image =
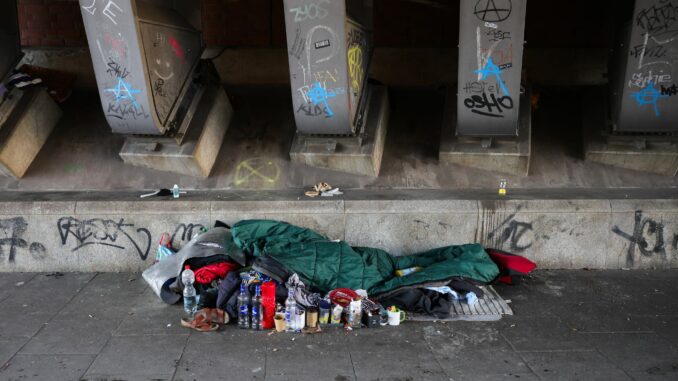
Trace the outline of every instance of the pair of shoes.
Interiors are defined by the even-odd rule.
[[[186,318],[182,318],[181,323],[182,327],[189,328],[193,329],[199,332],[211,332],[215,331],[219,329],[219,325],[211,321],[211,316],[205,312],[205,309],[196,313],[192,321]]]

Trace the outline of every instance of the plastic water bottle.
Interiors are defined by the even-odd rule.
[[[291,287],[288,291],[288,297],[285,302],[285,314],[286,328],[286,332],[294,332],[297,330],[296,323],[296,317],[298,309],[296,302],[294,298],[294,291]]]
[[[260,287],[258,284],[255,289],[255,295],[252,300],[251,317],[251,321],[252,329],[257,330],[262,330],[262,300]]]
[[[180,189],[178,185],[176,183],[171,190],[173,198],[179,198],[180,196]]]
[[[182,282],[184,285],[183,293],[184,307],[185,312],[192,318],[195,313],[197,309],[197,300],[196,291],[193,285],[195,281],[195,277],[194,273],[190,268],[190,266],[186,265],[185,269],[182,273]]]
[[[250,329],[250,296],[248,291],[247,286],[244,280],[240,288],[240,293],[237,298],[238,308],[238,327],[241,329]]]

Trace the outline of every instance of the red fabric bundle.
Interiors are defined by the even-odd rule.
[[[234,263],[226,262],[219,262],[202,267],[196,270],[195,273],[196,282],[202,284],[207,284],[211,283],[214,279],[221,279],[225,277],[231,271],[235,270],[239,268],[238,264]]]
[[[500,282],[508,284],[513,284],[517,276],[523,276],[528,274],[534,270],[537,266],[535,263],[526,258],[510,253],[494,249],[486,249],[488,254],[498,267],[500,271],[500,275],[498,279]]]

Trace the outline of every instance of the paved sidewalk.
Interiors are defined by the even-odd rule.
[[[407,323],[397,328],[364,329],[348,333],[342,330],[330,330],[314,336],[257,333],[229,327],[218,333],[194,333],[180,327],[181,307],[165,305],[156,298],[138,274],[0,274],[0,379],[5,380],[153,380],[160,379],[189,380],[481,380],[674,380],[678,379],[678,271],[543,271],[516,287],[497,287],[501,295],[511,300],[515,315],[492,323]]]

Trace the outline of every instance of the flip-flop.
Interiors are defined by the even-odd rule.
[[[196,314],[195,317],[192,321],[186,318],[182,318],[181,323],[182,327],[189,328],[193,329],[199,332],[211,332],[215,331],[219,329],[219,325],[215,323],[212,323],[210,316],[207,315],[204,310]]]
[[[229,323],[229,317],[224,310],[217,308],[204,308],[196,313],[201,313],[208,317],[209,321],[220,325],[224,325]]]

